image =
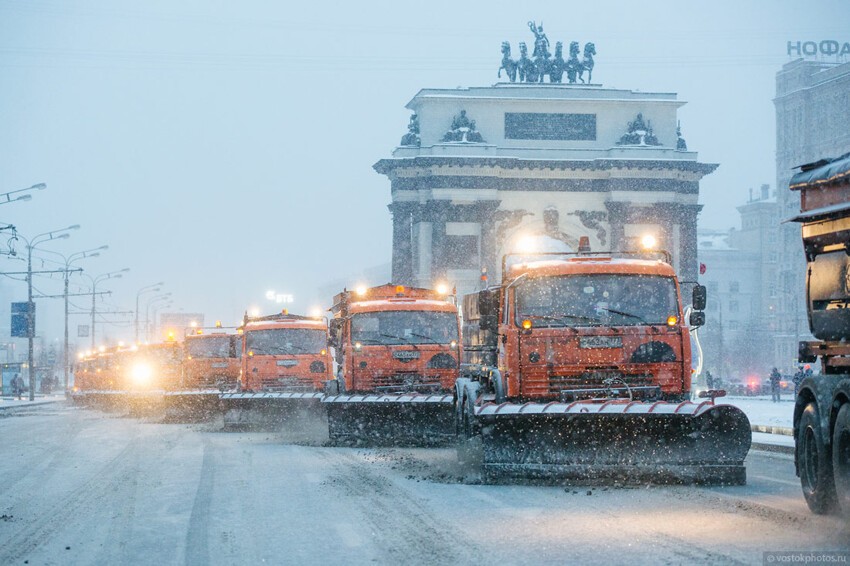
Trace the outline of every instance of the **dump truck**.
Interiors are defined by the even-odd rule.
[[[171,420],[189,419],[194,420],[210,418],[220,412],[220,393],[236,390],[241,364],[241,336],[236,333],[234,328],[226,329],[218,322],[215,327],[208,328],[198,327],[189,329],[183,341],[183,359],[180,380],[176,387],[165,391],[166,417]]]
[[[323,400],[327,413],[330,440],[337,444],[406,445],[438,445],[454,440],[453,392],[461,357],[458,311],[454,297],[447,289],[434,290],[388,283],[380,286],[343,291],[334,297],[330,325],[330,335],[338,368],[336,379],[328,384],[327,395]]]
[[[592,253],[584,236],[577,253],[506,255],[502,262],[502,283],[463,297],[464,362],[456,387],[456,424],[460,437],[459,456],[481,465],[486,478],[554,478],[664,482],[742,484],[747,480],[744,460],[752,441],[747,415],[735,407],[713,402],[723,391],[705,391],[705,402],[691,402],[692,357],[689,330],[704,323],[705,287],[695,284],[689,324],[685,320],[679,281],[666,253]]]
[[[790,190],[800,192],[801,213],[790,220],[802,224],[802,241],[806,264],[806,300],[809,328],[816,341],[799,342],[799,362],[806,365],[820,361],[821,371],[803,379],[796,394],[793,422],[796,448],[795,463],[804,497],[811,511],[817,514],[837,512],[850,518],[850,153],[838,158],[821,160],[804,166],[790,180]]]
[[[277,314],[255,317],[246,316],[239,330],[242,335],[241,369],[236,391],[222,393],[220,397],[225,411],[225,428],[257,427],[273,429],[279,427],[289,418],[312,415],[321,417],[321,404],[325,383],[333,378],[333,362],[329,351],[327,319],[320,317],[311,317],[292,314],[285,310]]]

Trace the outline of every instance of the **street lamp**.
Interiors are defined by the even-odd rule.
[[[169,292],[152,297],[146,304],[145,313],[145,337],[146,341],[150,341],[150,309],[151,305],[157,302],[166,300],[173,294],[170,292]]]
[[[80,229],[80,225],[73,225],[65,228],[49,232],[39,234],[28,240],[24,236],[19,236],[27,243],[27,276],[28,290],[27,313],[28,357],[28,367],[29,397],[30,401],[34,400],[35,385],[34,358],[34,346],[33,342],[35,330],[34,325],[33,284],[32,279],[32,250],[40,243],[56,239],[65,239],[71,236],[67,231]]]
[[[152,321],[153,321],[151,334],[155,339],[158,328],[157,319],[156,320],[157,314],[161,309],[167,308],[173,305],[173,300],[170,300],[152,308]]]
[[[135,314],[135,343],[139,343],[139,301],[140,295],[146,292],[157,292],[160,290],[160,286],[164,285],[163,281],[158,283],[143,287],[137,292]]]
[[[0,193],[0,204],[4,204],[16,201],[27,201],[32,199],[32,195],[28,194],[12,198],[11,195],[23,192],[35,190],[42,190],[46,188],[46,183],[39,183],[27,188],[8,192],[6,193]]]
[[[123,269],[99,275],[93,278],[90,276],[86,276],[91,282],[92,303],[91,312],[91,346],[94,351],[95,347],[95,326],[96,322],[95,318],[96,310],[95,304],[96,294],[96,285],[101,281],[113,278],[121,278],[123,273],[130,271],[129,267]]]
[[[60,256],[64,262],[64,294],[63,292],[64,305],[64,389],[67,394],[69,385],[69,372],[70,368],[69,351],[69,284],[70,268],[73,262],[86,258],[99,257],[101,251],[108,249],[108,245],[104,245],[97,248],[74,253],[67,256],[57,252],[45,250],[52,254]]]

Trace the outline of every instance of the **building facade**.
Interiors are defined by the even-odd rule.
[[[817,161],[825,157],[837,157],[850,151],[850,63],[839,64],[799,59],[786,64],[777,74],[775,106],[776,114],[776,175],[781,219],[791,218],[800,212],[800,192],[787,190],[790,179],[800,165]],[[777,249],[779,265],[776,293],[776,333],[773,347],[776,363],[783,365],[795,362],[797,355],[797,344],[799,340],[811,339],[805,307],[805,277],[806,269],[800,234],[800,226],[795,223],[781,223]]]
[[[699,281],[707,286],[708,298],[705,327],[700,331],[705,359],[704,365],[714,376],[729,382],[741,381],[752,376],[764,378],[775,365],[785,373],[793,373],[788,365],[778,366],[774,356],[773,344],[777,326],[778,270],[779,205],[767,185],[763,185],[759,193],[754,196],[751,190],[748,202],[736,208],[740,215],[740,227],[724,231],[700,230],[698,236],[699,258],[706,268]]]
[[[651,233],[672,254],[674,266],[684,280],[697,280],[697,233],[699,181],[717,166],[698,162],[697,153],[688,150],[678,126],[677,111],[684,103],[673,94],[633,92],[594,85],[501,83],[490,87],[421,90],[406,106],[414,112],[407,133],[390,158],[378,161],[373,168],[390,179],[393,223],[392,281],[431,288],[439,280],[455,285],[461,294],[480,288],[483,271],[494,282],[500,277],[502,256],[510,252],[551,251],[554,243],[560,251],[576,250],[579,237],[588,236],[594,250],[622,250],[636,247],[639,237]]]

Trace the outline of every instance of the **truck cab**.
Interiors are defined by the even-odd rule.
[[[240,385],[242,391],[261,392],[314,392],[322,390],[325,382],[332,378],[332,360],[328,344],[328,331],[325,319],[294,315],[285,312],[280,314],[246,319],[242,327],[242,345]]]

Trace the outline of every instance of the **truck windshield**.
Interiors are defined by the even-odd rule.
[[[322,330],[289,328],[285,329],[270,329],[249,331],[245,334],[246,346],[247,351],[251,352],[255,355],[282,355],[317,354],[327,347],[327,337],[326,332]]]
[[[231,348],[231,338],[226,335],[216,336],[190,337],[186,339],[186,346],[187,354],[195,358],[219,358],[234,357]]]
[[[665,324],[669,316],[680,316],[674,278],[659,276],[607,274],[542,277],[527,279],[516,286],[517,315],[516,322],[519,326],[527,318],[536,327],[611,325],[621,326],[651,324]]]
[[[353,315],[351,321],[351,333],[352,341],[367,344],[395,345],[402,344],[447,344],[458,339],[457,319],[454,313],[448,312],[406,311],[385,311],[381,312],[365,313]]]

